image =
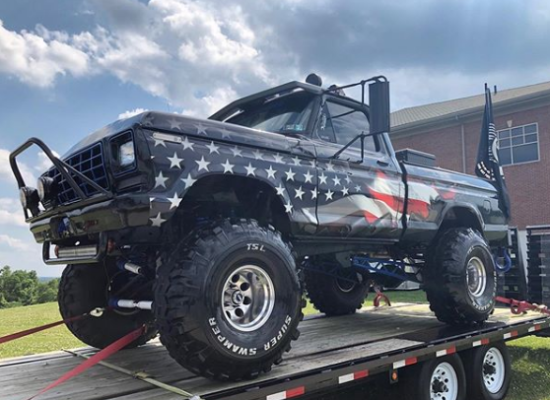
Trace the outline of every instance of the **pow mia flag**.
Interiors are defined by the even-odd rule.
[[[477,176],[490,180],[494,183],[498,191],[499,201],[500,207],[507,219],[510,217],[510,200],[502,168],[499,163],[498,154],[498,138],[493,120],[492,99],[490,90],[485,84],[485,108],[483,117],[480,141],[475,171]]]

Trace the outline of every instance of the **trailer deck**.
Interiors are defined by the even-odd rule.
[[[281,364],[273,368],[272,372],[252,381],[234,382],[218,382],[195,376],[177,364],[157,340],[137,349],[122,351],[106,360],[109,365],[98,365],[58,387],[40,396],[39,399],[74,399],[161,400],[182,399],[183,397],[166,390],[157,388],[148,383],[113,368],[112,366],[146,374],[161,382],[180,388],[204,399],[277,400],[292,398],[333,389],[378,373],[398,370],[426,359],[449,354],[490,342],[513,339],[533,334],[550,326],[550,319],[535,313],[515,316],[506,308],[498,308],[489,322],[475,329],[450,327],[438,322],[425,304],[398,304],[391,307],[365,308],[355,315],[327,318],[318,314],[308,317],[300,324],[301,337]],[[93,355],[97,350],[90,348],[75,350],[76,355],[63,351],[34,356],[21,357],[0,361],[0,398],[4,400],[23,400],[29,398],[84,360],[81,356]]]

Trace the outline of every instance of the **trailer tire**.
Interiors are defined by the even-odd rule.
[[[505,398],[509,389],[511,380],[511,359],[505,342],[500,342],[482,346],[471,350],[464,354],[464,362],[467,373],[468,391],[468,399],[475,400],[501,400]]]
[[[360,274],[358,279],[362,281],[356,283],[340,280],[333,276],[327,275],[306,268],[305,273],[306,292],[309,299],[315,308],[328,316],[337,316],[351,314],[355,313],[357,309],[361,308],[368,294],[369,284]]]
[[[62,274],[60,281],[58,295],[58,303],[60,312],[63,319],[67,319],[87,313],[96,308],[107,308],[107,294],[109,281],[105,268],[100,264],[76,264],[74,265],[67,265]],[[138,311],[127,315],[121,314],[113,310],[107,309],[99,316],[88,316],[82,319],[66,322],[67,327],[73,335],[83,342],[93,347],[101,349],[106,347],[120,338],[152,321],[152,313],[147,310]],[[126,349],[140,346],[155,337],[157,333],[155,329],[150,328],[136,340],[125,347]]]
[[[399,382],[401,398],[420,400],[430,400],[435,397],[447,400],[467,400],[466,396],[467,392],[465,370],[461,358],[456,354],[452,354],[444,357],[427,360],[415,366],[403,370],[403,379]],[[436,395],[441,393],[441,397]]]
[[[197,374],[220,380],[233,380],[252,379],[270,370],[273,364],[281,361],[284,353],[290,350],[291,341],[299,338],[298,324],[303,317],[302,285],[291,248],[274,229],[259,226],[255,220],[242,220],[234,224],[228,220],[223,220],[210,227],[199,229],[183,240],[169,253],[162,257],[164,261],[158,270],[154,290],[155,294],[154,311],[162,342],[172,357],[181,365]]]
[[[490,248],[478,232],[470,228],[452,228],[445,231],[440,238],[427,252],[426,265],[423,270],[424,276],[424,286],[431,309],[440,321],[454,325],[471,325],[481,323],[488,319],[494,310],[496,291],[496,270]]]

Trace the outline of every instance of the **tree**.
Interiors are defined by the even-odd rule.
[[[17,270],[12,272],[10,266],[6,266],[0,270],[0,292],[6,303],[20,303],[24,305],[34,304],[36,301],[37,291],[39,284],[38,278],[35,271],[29,271]]]
[[[57,296],[59,283],[59,279],[53,279],[47,282],[43,282],[39,283],[37,290],[37,295],[36,302],[41,303],[52,302],[57,300]]]

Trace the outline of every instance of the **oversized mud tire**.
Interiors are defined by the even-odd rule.
[[[62,274],[59,287],[58,298],[59,310],[64,320],[87,313],[96,308],[103,308],[107,307],[108,286],[109,282],[105,269],[102,264],[80,264],[76,265],[67,265]],[[135,330],[152,320],[152,313],[146,310],[123,314],[117,312],[113,310],[107,310],[99,317],[92,316],[66,323],[66,325],[73,335],[83,342],[93,347],[103,349],[118,339]],[[144,334],[125,348],[133,348],[144,344],[156,335],[156,330],[151,328]]]
[[[428,252],[424,272],[424,286],[431,309],[440,321],[455,325],[469,325],[481,323],[488,319],[494,309],[496,292],[496,272],[493,258],[490,250],[486,242],[477,231],[470,228],[452,228],[444,232],[437,243]]]
[[[368,283],[359,275],[355,283],[308,269],[305,269],[305,279],[307,296],[315,308],[328,316],[335,316],[351,314],[356,312],[356,310],[361,308],[368,294]],[[356,278],[350,276],[349,278]]]
[[[280,234],[272,229],[259,226],[256,221],[245,220],[235,223],[224,220],[211,227],[200,229],[177,245],[170,254],[164,256],[162,266],[158,269],[155,287],[154,311],[162,342],[172,357],[183,366],[197,374],[221,380],[233,380],[250,379],[270,370],[273,364],[281,362],[283,353],[290,350],[290,342],[299,337],[298,324],[302,318],[302,287],[293,255],[289,246],[282,239]]]

